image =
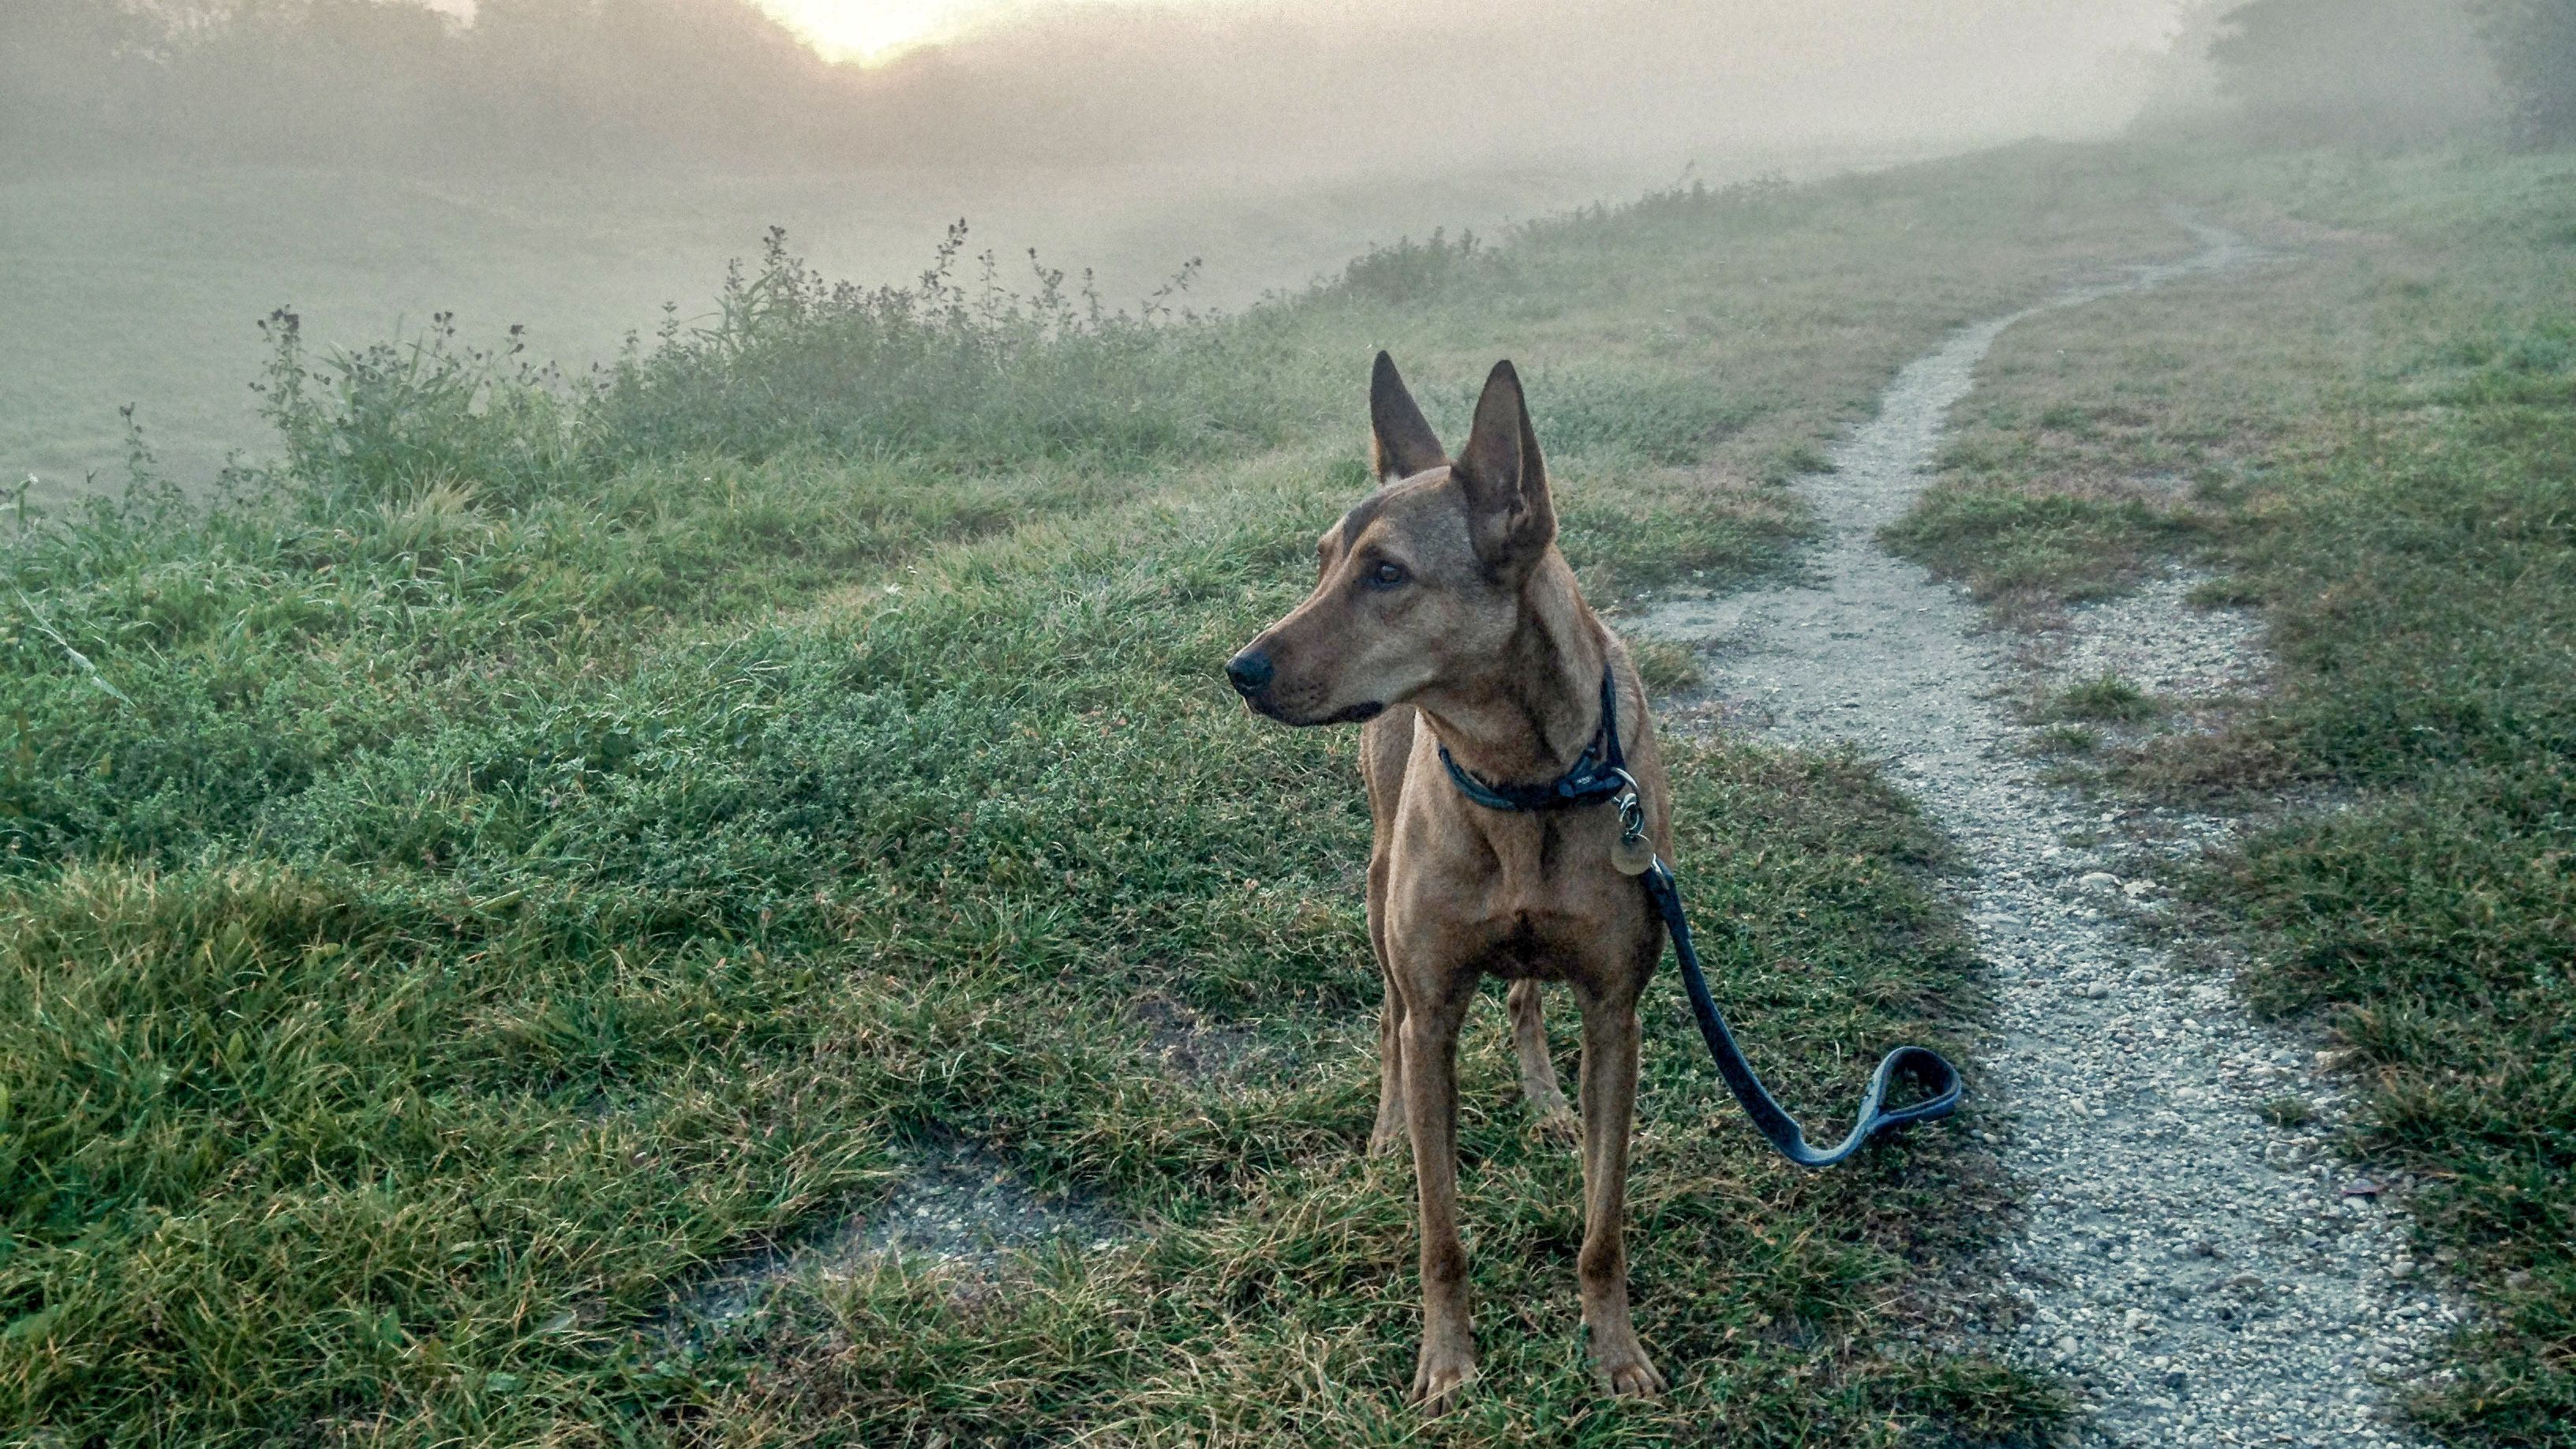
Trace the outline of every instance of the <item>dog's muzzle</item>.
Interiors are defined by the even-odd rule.
[[[1244,649],[1226,663],[1225,672],[1229,682],[1251,711],[1280,722],[1294,724],[1280,710],[1270,694],[1270,687],[1276,676],[1276,665],[1269,655],[1256,644]]]
[[[1265,691],[1275,676],[1275,665],[1266,652],[1249,646],[1229,660],[1225,668],[1228,679],[1239,694],[1250,700]]]
[[[1264,649],[1254,646],[1245,649],[1228,661],[1225,672],[1230,683],[1252,710],[1277,721],[1294,726],[1327,725],[1364,722],[1383,712],[1385,705],[1374,701],[1351,706],[1322,719],[1295,719],[1282,710],[1271,694],[1271,687],[1276,677],[1276,664]]]

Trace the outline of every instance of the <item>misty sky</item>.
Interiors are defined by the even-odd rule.
[[[866,62],[887,60],[920,46],[953,39],[1018,18],[1118,4],[1122,0],[752,0],[795,30],[828,60]],[[1253,9],[1265,0],[1144,0],[1156,8],[1200,10]],[[475,0],[426,0],[435,8],[471,17]]]
[[[1066,112],[1144,114],[1158,127],[1187,129],[1198,92],[1231,92],[1302,113],[1288,131],[1314,131],[1317,112],[1378,114],[1385,106],[1334,103],[1337,79],[1353,101],[1416,91],[1434,77],[1505,103],[1529,130],[1587,150],[1643,133],[1767,142],[1789,135],[1956,144],[2031,135],[2107,134],[2136,112],[2147,67],[2183,30],[2184,16],[2226,0],[1459,0],[751,0],[829,59],[946,77],[938,85],[963,106],[956,119],[1015,115],[1029,101],[1054,129]],[[973,97],[959,79],[980,74],[997,93]],[[426,0],[468,18],[476,0]],[[1452,114],[1430,128],[1454,133],[1465,119]]]
[[[1749,61],[1822,61],[1841,49],[1865,50],[1886,39],[1920,42],[1933,37],[1988,42],[1992,60],[2010,60],[2016,30],[2039,51],[2092,50],[2101,53],[2155,46],[2167,39],[2185,0],[2061,0],[2054,4],[2015,0],[1740,0],[1715,7],[1743,25]],[[832,59],[883,60],[917,46],[1083,9],[1147,7],[1106,0],[758,0]],[[1340,22],[1364,29],[1390,12],[1451,10],[1460,22],[1460,43],[1472,45],[1478,22],[1499,19],[1507,29],[1539,16],[1579,24],[1583,11],[1628,12],[1632,7],[1617,3],[1560,3],[1494,9],[1378,0],[1156,0],[1149,8],[1200,12],[1263,11],[1309,21]]]

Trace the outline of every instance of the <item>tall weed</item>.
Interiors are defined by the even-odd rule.
[[[909,287],[830,281],[788,251],[784,231],[770,231],[756,267],[729,270],[713,321],[696,329],[667,324],[652,348],[634,347],[597,381],[585,409],[595,431],[625,457],[708,450],[754,461],[800,446],[848,454],[900,454],[981,466],[1040,457],[1077,456],[1092,466],[1132,466],[1154,458],[1274,445],[1290,426],[1275,398],[1279,359],[1212,318],[1180,307],[1195,262],[1132,312],[1108,310],[1088,279],[1069,292],[1064,272],[1040,265],[1032,251],[1027,293],[1003,285],[994,253],[978,254],[974,282],[960,278],[968,235],[962,221],[951,228],[929,268]]]

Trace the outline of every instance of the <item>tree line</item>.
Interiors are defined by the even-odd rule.
[[[1275,125],[1224,105],[1222,77],[1175,73],[1165,96],[1217,90],[1209,104],[1160,108],[1165,126],[1114,98],[1133,94],[1138,77],[1115,68],[1225,69],[1226,45],[1176,45],[1156,58],[1149,16],[1131,22],[1147,42],[1119,61],[1064,53],[986,63],[971,46],[876,70],[827,63],[751,0],[478,0],[470,21],[420,0],[6,0],[0,7],[0,165],[150,160],[175,163],[561,165],[613,159],[788,166],[876,160],[931,162],[977,156],[1056,162],[1172,146],[1171,125]],[[2208,66],[2236,124],[2275,140],[2405,142],[2463,130],[2504,131],[2535,145],[2576,139],[2576,0],[2202,0],[2177,46],[2180,60]]]
[[[481,0],[469,21],[416,0],[8,0],[0,24],[0,132],[21,157],[69,161],[156,159],[304,164],[562,162],[619,156],[784,163],[872,155],[915,141],[898,115],[906,86],[822,60],[777,21],[744,0]]]
[[[2234,104],[2233,122],[2265,139],[2303,143],[2420,141],[2463,132],[2500,130],[2524,144],[2545,145],[2576,139],[2576,0],[2259,0],[2232,4],[2220,0],[2200,8],[2200,36],[2223,96]]]

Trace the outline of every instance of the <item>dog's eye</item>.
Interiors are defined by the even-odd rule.
[[[1405,583],[1409,576],[1402,566],[1392,562],[1381,562],[1368,574],[1368,581],[1373,588],[1390,589]]]

